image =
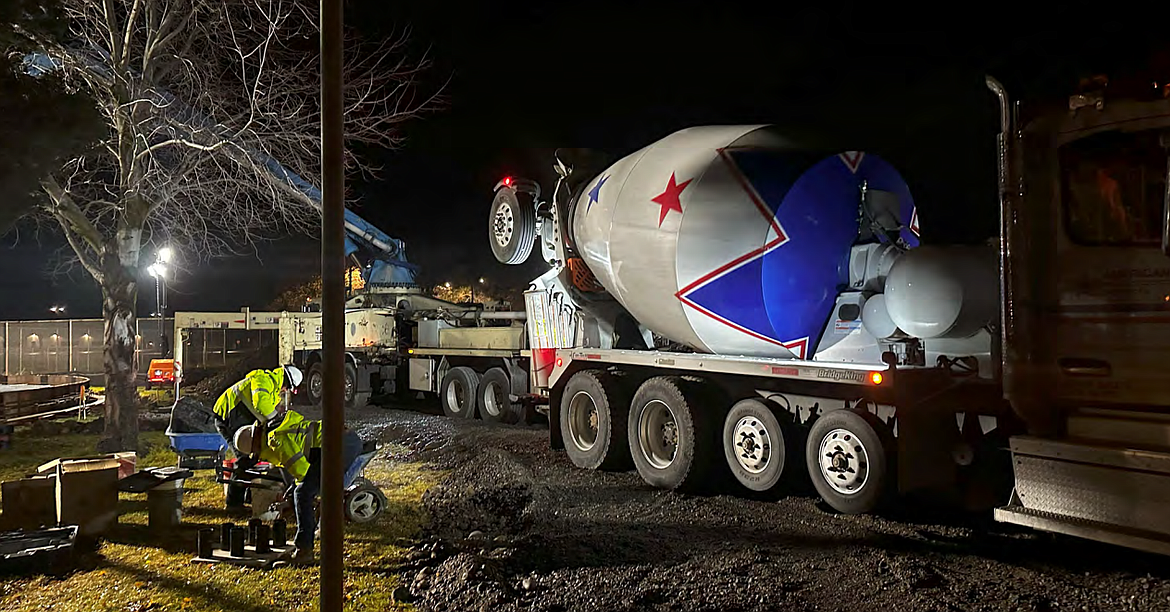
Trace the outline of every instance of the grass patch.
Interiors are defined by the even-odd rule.
[[[138,397],[149,405],[163,406],[174,404],[174,391],[173,386],[164,383],[149,390],[142,386],[137,388]],[[89,391],[94,394],[99,395],[105,394],[105,387],[97,386],[90,386]]]
[[[185,483],[182,526],[169,534],[149,531],[145,495],[122,494],[119,501],[120,519],[94,554],[81,555],[78,568],[67,576],[17,576],[0,579],[0,609],[18,612],[49,609],[66,612],[126,611],[253,612],[317,611],[319,569],[315,567],[260,570],[221,564],[192,564],[198,528],[217,526],[225,520],[222,485],[216,485],[211,471],[200,471]],[[377,460],[366,471],[366,477],[381,486],[389,501],[387,511],[372,525],[346,525],[346,611],[405,610],[411,607],[394,603],[391,594],[400,583],[394,569],[425,519],[420,503],[423,493],[444,475],[418,463],[393,463]],[[12,449],[0,452],[0,479],[22,476],[39,464],[60,456],[91,454],[98,436],[70,434],[41,439],[17,432]],[[139,467],[172,465],[177,461],[160,432],[142,433],[143,456],[139,460]],[[290,525],[290,540],[296,528]]]

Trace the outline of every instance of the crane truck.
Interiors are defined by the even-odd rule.
[[[533,181],[510,178],[495,186],[487,236],[499,262],[522,264],[536,247],[551,268],[526,290],[532,391],[549,417],[551,443],[581,469],[635,471],[651,486],[688,492],[730,480],[748,495],[783,496],[799,480],[810,480],[820,498],[841,514],[870,513],[893,501],[949,499],[988,511],[999,521],[1165,554],[1170,550],[1170,380],[1163,371],[1170,344],[1170,209],[1167,197],[1170,103],[1159,80],[1084,89],[1056,104],[1013,102],[997,79],[985,78],[998,103],[999,236],[985,246],[922,243],[916,203],[898,170],[877,155],[796,139],[770,124],[702,126],[678,131],[601,169],[580,169],[556,156],[557,183],[549,201]],[[976,496],[981,474],[1002,477],[1002,496]]]
[[[359,408],[368,404],[374,394],[403,398],[412,393],[437,395],[447,417],[480,418],[488,422],[511,423],[533,418],[530,409],[519,401],[528,391],[525,313],[485,309],[481,304],[457,304],[429,296],[415,279],[417,267],[407,261],[404,241],[390,237],[348,209],[346,213],[346,256],[355,260],[362,272],[362,287],[347,297],[345,319],[345,407]],[[282,312],[279,321],[279,357],[282,363],[293,363],[306,370],[305,389],[308,401],[320,404],[323,384],[321,312]],[[363,250],[373,256],[365,266],[358,255]]]
[[[489,422],[513,423],[533,417],[529,408],[518,400],[528,394],[525,313],[489,310],[478,304],[457,304],[428,295],[415,279],[419,268],[407,260],[405,241],[390,236],[347,208],[345,212],[346,255],[361,271],[361,288],[347,296],[345,319],[345,404],[347,409],[365,407],[374,395],[405,397],[411,393],[437,395],[447,416],[458,418],[481,418]],[[279,321],[279,360],[297,365],[307,372],[303,386],[309,401],[320,404],[323,388],[321,313],[317,312],[282,312]],[[317,203],[322,200],[316,188],[278,166],[274,169]]]

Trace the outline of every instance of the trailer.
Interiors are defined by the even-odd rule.
[[[496,184],[487,233],[497,260],[513,265],[525,262],[536,247],[550,267],[525,293],[531,361],[531,388],[549,418],[551,443],[581,469],[635,470],[649,485],[692,492],[731,480],[747,495],[770,497],[788,494],[795,480],[811,480],[819,496],[838,513],[865,513],[919,497],[984,510],[1001,521],[1170,555],[1170,521],[1162,503],[1170,497],[1170,385],[1163,368],[1170,349],[1170,164],[1170,88],[1144,74],[1137,79],[1093,80],[1058,104],[1012,103],[998,80],[986,78],[1000,108],[999,144],[1000,232],[987,246],[921,245],[917,205],[898,171],[876,155],[789,135],[772,126],[702,126],[676,132],[603,168],[578,167],[556,155],[557,185],[547,202],[535,182],[509,177]]]
[[[417,394],[438,398],[446,415],[453,418],[481,418],[488,422],[514,423],[533,418],[531,411],[520,399],[528,394],[528,354],[523,312],[489,311],[475,305],[455,304],[424,295],[419,288],[398,288],[388,300],[386,290],[379,294],[385,306],[365,306],[369,293],[352,298],[346,313],[345,339],[346,353],[345,405],[352,410],[368,405],[374,397],[401,400]],[[284,312],[279,321],[280,361],[297,365],[307,372],[304,386],[309,402],[320,403],[323,384],[321,313],[307,312],[296,313]]]

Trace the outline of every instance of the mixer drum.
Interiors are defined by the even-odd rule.
[[[658,334],[705,352],[762,356],[810,358],[840,291],[846,288],[850,247],[857,238],[861,184],[896,196],[904,226],[899,236],[910,246],[917,246],[917,216],[909,189],[895,168],[875,156],[859,152],[840,153],[799,147],[769,126],[710,126],[682,130],[623,158],[592,179],[579,194],[569,225],[578,251],[601,284],[638,320]]]

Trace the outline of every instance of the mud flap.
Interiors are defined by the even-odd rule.
[[[550,448],[553,450],[565,450],[564,440],[561,434],[560,417],[560,411],[559,407],[561,402],[562,392],[560,389],[550,390],[549,410],[548,412]]]
[[[952,451],[961,441],[954,413],[944,409],[932,410],[941,406],[922,405],[910,408],[898,408],[897,415],[898,491],[902,494],[925,489],[953,490],[957,482],[957,471]]]

